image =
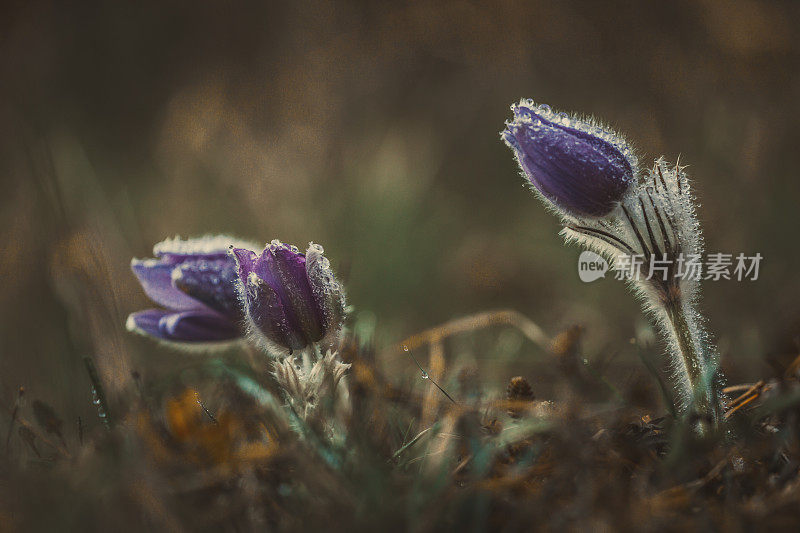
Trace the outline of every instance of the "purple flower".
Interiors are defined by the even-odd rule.
[[[519,164],[528,180],[545,198],[570,215],[578,217],[600,217],[609,214],[624,197],[635,182],[636,160],[631,150],[623,140],[612,133],[591,123],[561,114],[554,114],[547,105],[535,106],[531,100],[522,100],[520,104],[512,106],[513,119],[506,122],[506,129],[500,134],[508,146],[514,150]]]
[[[131,267],[149,298],[163,307],[145,310],[128,315],[127,329],[155,338],[184,343],[198,343],[233,340],[243,336],[242,324],[243,318],[235,286],[236,272],[236,263],[227,253],[232,245],[247,245],[227,236],[207,236],[188,240],[168,239],[154,246],[155,259],[132,259]]]
[[[335,280],[328,261],[323,255],[324,249],[312,242],[304,255],[295,247],[273,240],[260,255],[246,248],[233,248],[231,253],[236,259],[238,266],[237,284],[251,335],[274,353],[290,353],[322,340],[334,338],[341,329],[344,316],[344,299],[340,286]]]

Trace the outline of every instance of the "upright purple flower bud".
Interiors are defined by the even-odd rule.
[[[636,158],[623,139],[593,123],[562,114],[555,115],[548,106],[524,100],[512,107],[514,116],[500,136],[513,149],[523,173],[542,197],[561,215],[565,223],[562,233],[568,241],[575,241],[605,256],[643,299],[646,310],[652,315],[668,346],[667,354],[678,406],[683,413],[695,412],[715,426],[723,419],[722,382],[718,356],[703,327],[703,319],[697,310],[698,280],[680,274],[681,261],[689,257],[699,257],[702,251],[702,238],[688,181],[680,166],[671,169],[662,158],[657,160],[654,168],[639,184]],[[662,277],[653,274],[658,266],[662,268]]]
[[[248,245],[226,236],[207,236],[185,240],[168,239],[154,246],[154,259],[132,259],[131,267],[149,298],[163,307],[145,310],[128,315],[127,329],[159,339],[189,344],[232,340],[243,337],[243,317],[235,287],[236,263],[227,253],[231,245]]]
[[[555,115],[547,105],[535,106],[531,100],[523,100],[517,105],[512,106],[514,118],[506,123],[506,129],[500,134],[508,146],[514,150],[519,164],[526,177],[539,193],[563,212],[576,217],[601,217],[609,214],[626,195],[636,180],[636,159],[625,141],[605,129],[562,113]]]
[[[251,335],[274,353],[290,353],[325,339],[335,337],[341,329],[344,316],[344,298],[341,288],[335,280],[328,261],[323,255],[324,249],[312,242],[304,255],[295,247],[273,240],[260,255],[246,248],[232,248],[231,253],[238,263],[238,276],[236,285],[242,302]]]

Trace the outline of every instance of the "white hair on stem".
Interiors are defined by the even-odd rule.
[[[662,157],[608,216],[601,218],[579,218],[561,213],[565,226],[562,233],[568,243],[574,242],[607,258],[615,271],[627,271],[628,284],[660,332],[666,343],[667,369],[677,396],[679,409],[685,413],[692,408],[716,424],[721,416],[720,390],[722,378],[718,370],[718,355],[709,339],[702,316],[697,309],[700,294],[699,277],[678,276],[676,259],[702,255],[703,241],[687,176],[680,165],[670,168]],[[666,261],[666,275],[660,279],[649,279],[657,262]],[[643,262],[637,265],[635,257],[643,257]]]

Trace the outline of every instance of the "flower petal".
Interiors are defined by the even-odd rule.
[[[215,313],[210,313],[206,311],[187,311],[176,313],[168,310],[158,309],[150,309],[130,314],[126,323],[127,330],[158,339],[177,342],[208,342],[232,340],[242,336],[241,332],[234,322],[228,320]]]
[[[147,336],[164,339],[168,339],[161,331],[158,326],[161,319],[171,312],[161,309],[147,309],[149,310],[140,311],[129,315],[126,322],[126,328],[130,331],[138,333]]]
[[[324,250],[318,244],[310,243],[306,253],[306,272],[318,306],[323,318],[323,327],[326,335],[338,333],[342,326],[344,318],[344,296],[339,283],[335,281],[328,259],[323,256]]]
[[[278,346],[290,351],[303,348],[308,344],[305,338],[289,320],[284,306],[276,291],[254,273],[251,273],[246,285],[239,285],[239,289],[243,292],[248,317],[253,327],[253,333],[265,340],[265,344]]]
[[[273,243],[263,252],[255,271],[257,275],[275,290],[282,303],[289,321],[305,339],[307,343],[318,342],[324,335],[324,314],[316,299],[307,275],[305,256],[290,249],[285,245],[277,245]]]
[[[236,262],[238,278],[242,285],[247,285],[249,274],[254,271],[257,258],[257,254],[249,249],[235,247],[229,250],[229,255],[233,257]]]
[[[175,267],[172,272],[172,281],[176,288],[192,298],[201,302],[216,311],[231,319],[238,320],[242,318],[241,307],[234,281],[237,277],[235,260],[227,255],[221,258],[213,259],[194,259],[186,261]]]
[[[154,302],[170,309],[179,310],[199,309],[206,307],[201,303],[195,300],[175,287],[172,280],[172,275],[175,265],[163,262],[156,259],[147,259],[143,260],[133,259],[130,267],[138,279],[148,297]]]
[[[242,335],[235,323],[216,313],[210,313],[203,311],[186,311],[184,312],[167,314],[159,320],[158,327],[164,338],[175,341],[192,342],[202,342],[232,340]]]
[[[523,171],[532,184],[545,198],[571,215],[594,217],[608,215],[632,187],[635,181],[636,158],[622,138],[592,124],[575,118],[557,116],[546,106],[533,107],[532,103],[524,101],[514,107],[514,119],[508,122],[502,135],[508,146],[513,149]]]

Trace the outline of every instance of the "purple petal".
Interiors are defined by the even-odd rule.
[[[256,329],[256,333],[263,335],[269,342],[286,349],[290,351],[304,348],[308,343],[294,325],[290,323],[283,304],[276,291],[259,278],[253,275],[243,287],[247,308],[247,315]]]
[[[202,311],[186,311],[184,312],[167,314],[160,319],[158,326],[162,334],[170,340],[188,342],[202,342],[231,340],[241,336],[239,328],[231,321],[215,313],[210,313]]]
[[[317,342],[324,336],[323,313],[317,302],[309,282],[306,270],[306,260],[304,255],[294,251],[283,245],[277,245],[273,242],[260,256],[255,269],[256,274],[275,291],[280,299],[289,322],[298,334],[304,337],[307,343]]]
[[[621,140],[577,120],[568,123],[579,126],[575,128],[550,119],[551,113],[520,105],[514,108],[515,119],[508,124],[503,136],[508,145],[515,151],[523,171],[534,186],[549,200],[573,215],[582,216],[602,216],[608,214],[624,196],[635,180],[633,166],[635,160]]]
[[[166,339],[159,328],[158,324],[163,317],[169,313],[169,311],[158,309],[147,309],[149,310],[140,311],[129,315],[126,324],[127,329],[145,335],[157,338]]]
[[[323,318],[323,328],[326,334],[338,332],[342,325],[344,317],[344,297],[340,285],[336,282],[328,260],[323,255],[323,250],[321,246],[310,243],[309,247],[306,252],[306,266],[307,276],[315,296],[315,300],[321,310]]]
[[[615,178],[618,169],[600,154],[587,145],[577,145],[570,154],[562,148],[576,142],[569,135],[553,128],[546,137],[534,138],[523,134],[520,143],[524,154],[520,159],[522,167],[533,183],[545,196],[555,203],[574,213],[595,216],[601,216],[607,214],[623,196],[628,187],[626,182]]]
[[[172,275],[175,265],[153,259],[141,260],[134,259],[130,262],[132,270],[137,277],[145,292],[152,301],[170,309],[179,310],[199,309],[205,306],[201,303],[195,300],[175,287],[172,281]]]
[[[550,119],[528,106],[520,105],[514,108],[515,117],[531,117],[535,120],[539,120],[543,125],[560,130],[575,138],[580,139],[597,151],[602,158],[619,166],[625,174],[632,174],[632,165],[624,153],[629,150],[622,139],[614,136],[609,132],[602,130],[603,137],[596,131],[591,133],[582,129],[565,125]],[[580,143],[575,146],[580,150],[589,150]],[[575,120],[574,123],[579,124],[583,127],[589,126]],[[613,143],[606,139],[614,139]]]
[[[240,248],[234,248],[229,251],[229,254],[235,259],[237,266],[237,274],[242,284],[246,285],[247,283],[249,274],[254,271],[255,266],[257,259],[256,253],[248,249]]]
[[[231,340],[241,337],[241,333],[236,324],[215,313],[211,313],[204,311],[188,311],[177,313],[160,309],[149,309],[129,315],[127,322],[127,329],[148,336],[159,339],[177,342],[209,342]]]
[[[174,286],[187,295],[231,319],[238,320],[242,318],[240,303],[234,282],[237,278],[235,259],[227,256],[216,259],[193,259],[176,266],[172,273],[172,279]]]

